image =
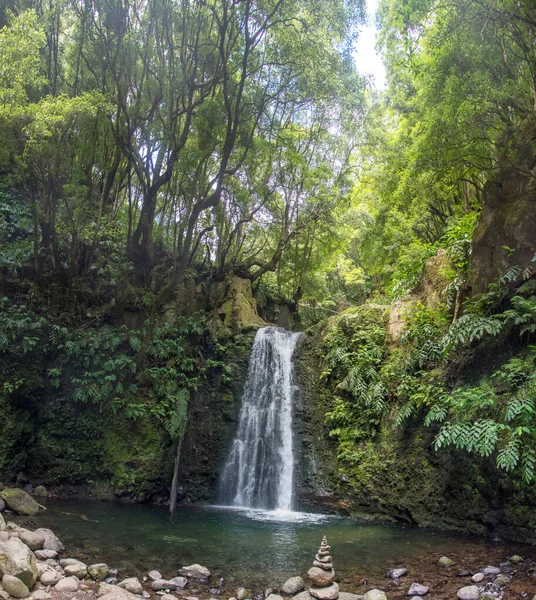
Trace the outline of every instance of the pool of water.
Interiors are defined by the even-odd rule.
[[[224,576],[229,583],[252,585],[275,585],[294,575],[306,575],[323,535],[328,537],[339,581],[355,581],[362,577],[378,577],[391,567],[423,562],[432,556],[469,554],[476,552],[486,553],[487,540],[410,527],[365,524],[348,518],[307,513],[273,512],[205,506],[184,506],[179,508],[175,522],[170,523],[165,508],[142,505],[127,506],[113,503],[58,501],[49,500],[47,510],[34,519],[39,526],[51,527],[66,544],[67,554],[91,561],[102,561],[119,569],[122,576],[142,574],[155,567],[167,577],[174,576],[180,566],[197,563],[207,566],[215,577]]]

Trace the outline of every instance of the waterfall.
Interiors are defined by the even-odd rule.
[[[221,476],[219,491],[219,500],[222,504],[257,508],[291,510],[292,506],[293,474],[294,467],[292,427],[293,366],[292,357],[300,335],[277,327],[267,327],[258,330],[252,349],[242,401],[237,432]]]

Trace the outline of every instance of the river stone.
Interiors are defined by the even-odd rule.
[[[65,548],[63,543],[57,537],[52,530],[44,528],[37,528],[35,532],[43,535],[45,540],[43,547],[43,549],[48,550],[52,550],[61,553]]]
[[[410,587],[408,591],[405,595],[408,596],[422,596],[426,595],[429,591],[430,588],[421,584],[417,583],[413,583]]]
[[[39,590],[34,590],[31,595],[32,595],[33,600],[50,600],[52,596],[44,590],[38,589]]]
[[[169,580],[159,579],[152,582],[151,587],[154,591],[170,590],[174,590],[177,588],[176,584]]]
[[[167,593],[160,596],[161,600],[179,600],[176,598],[178,597]]]
[[[163,579],[163,577],[161,573],[159,571],[155,570],[152,570],[148,572],[148,578],[152,581]]]
[[[106,593],[99,596],[102,600],[139,600],[139,596],[133,594],[124,589],[117,586],[111,586],[106,584],[110,589]]]
[[[58,554],[56,551],[52,550],[36,550],[34,553],[37,559],[39,560],[56,559],[58,558]]]
[[[205,567],[198,564],[191,564],[193,565],[183,567],[178,571],[179,575],[196,579],[201,579],[210,577],[210,571]]]
[[[500,587],[504,587],[508,582],[509,581],[504,575],[500,575],[500,576],[494,579],[493,582],[496,586]]]
[[[394,568],[396,569],[391,569],[387,572],[387,576],[391,578],[392,579],[397,579],[407,574],[407,568]]]
[[[479,583],[483,581],[485,577],[484,573],[480,572],[478,572],[471,577],[471,581],[475,583]]]
[[[59,592],[75,592],[79,590],[79,579],[75,576],[71,576],[61,579],[54,587],[54,589]]]
[[[44,498],[46,498],[48,494],[46,489],[44,486],[40,485],[35,488],[34,493],[37,497]]]
[[[37,503],[28,493],[21,489],[17,488],[9,488],[2,491],[1,495],[7,506],[19,514],[24,515],[33,516],[37,515],[39,511],[39,507]]]
[[[10,535],[8,531],[0,531],[0,542],[8,541],[10,539]]]
[[[283,600],[282,596],[272,593],[265,599],[268,600]]]
[[[60,572],[53,569],[49,568],[40,575],[40,580],[43,585],[54,585],[60,581],[64,576]]]
[[[308,591],[304,591],[295,595],[292,600],[311,600],[311,596]],[[266,591],[265,594],[265,598],[267,599],[272,592],[270,590],[270,594],[266,595]],[[271,590],[271,587],[267,589]]]
[[[10,575],[4,575],[2,578],[2,585],[5,591],[9,593],[12,597],[17,598],[27,598],[30,594],[28,587],[18,578]]]
[[[235,590],[235,600],[243,600],[247,598],[248,598],[249,594],[248,590],[245,587],[241,587]]]
[[[87,569],[89,576],[94,580],[99,581],[103,581],[107,576],[109,572],[109,568],[107,564],[103,563],[96,563],[88,566]]]
[[[37,569],[35,557],[33,553],[19,538],[12,538],[5,542],[0,542],[0,575],[11,575],[18,578],[30,589],[33,585],[37,577]]]
[[[290,595],[294,595],[299,592],[303,591],[305,586],[304,581],[301,577],[297,576],[288,579],[283,585],[281,591],[285,594]],[[319,584],[313,581],[313,584],[321,586],[325,584]],[[327,585],[328,585],[332,582],[330,581]],[[307,573],[309,574],[312,569]],[[321,571],[321,569],[318,570]]]
[[[482,573],[484,573],[484,575],[496,575],[500,574],[500,570],[498,567],[490,566],[485,567],[487,568],[482,569]]]
[[[387,600],[387,598],[386,594],[382,590],[376,589],[372,589],[367,592],[363,595],[364,600]]]
[[[322,587],[330,586],[333,582],[335,577],[335,573],[333,569],[329,571],[316,567],[312,567],[307,573],[308,576],[313,586]],[[285,589],[281,590],[286,594]]]
[[[175,585],[177,590],[178,589],[182,589],[186,588],[188,581],[185,577],[178,576],[170,579],[169,581]]]
[[[75,576],[79,579],[82,579],[88,575],[87,565],[81,562],[76,563],[78,564],[70,564],[64,567],[65,575],[68,577]],[[61,560],[60,563],[61,565]]]
[[[326,587],[319,587],[313,586],[309,587],[309,593],[315,598],[319,600],[336,600],[339,595],[339,588],[338,584],[334,582],[330,585]]]
[[[6,523],[4,518],[0,512],[0,532],[2,532],[6,530]]]
[[[442,556],[438,561],[437,564],[439,567],[448,568],[453,566],[456,564],[453,560],[446,556]]]
[[[18,530],[19,538],[33,551],[42,549],[45,541],[44,537],[42,534],[22,528]]]
[[[5,510],[6,506],[4,500],[3,500],[0,495],[0,512]]]
[[[519,564],[519,563],[523,562],[524,559],[519,555],[514,555],[509,558],[509,561],[515,564]]]
[[[480,593],[478,586],[474,585],[472,586],[467,586],[460,588],[457,592],[457,597],[461,600],[478,600]]]
[[[119,587],[125,589],[129,592],[133,594],[140,594],[143,592],[143,588],[138,578],[134,577],[125,579],[118,584]]]

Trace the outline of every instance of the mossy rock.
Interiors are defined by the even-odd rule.
[[[39,506],[37,503],[28,493],[21,489],[17,488],[9,488],[2,491],[2,499],[6,502],[7,506],[19,514],[23,515],[34,516],[38,514],[39,510]]]

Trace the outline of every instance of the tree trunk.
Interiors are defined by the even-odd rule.
[[[170,520],[173,520],[176,508],[178,488],[179,484],[179,476],[180,460],[183,443],[190,417],[188,415],[184,422],[180,437],[177,443],[177,449],[174,467],[174,471],[170,496]]]

